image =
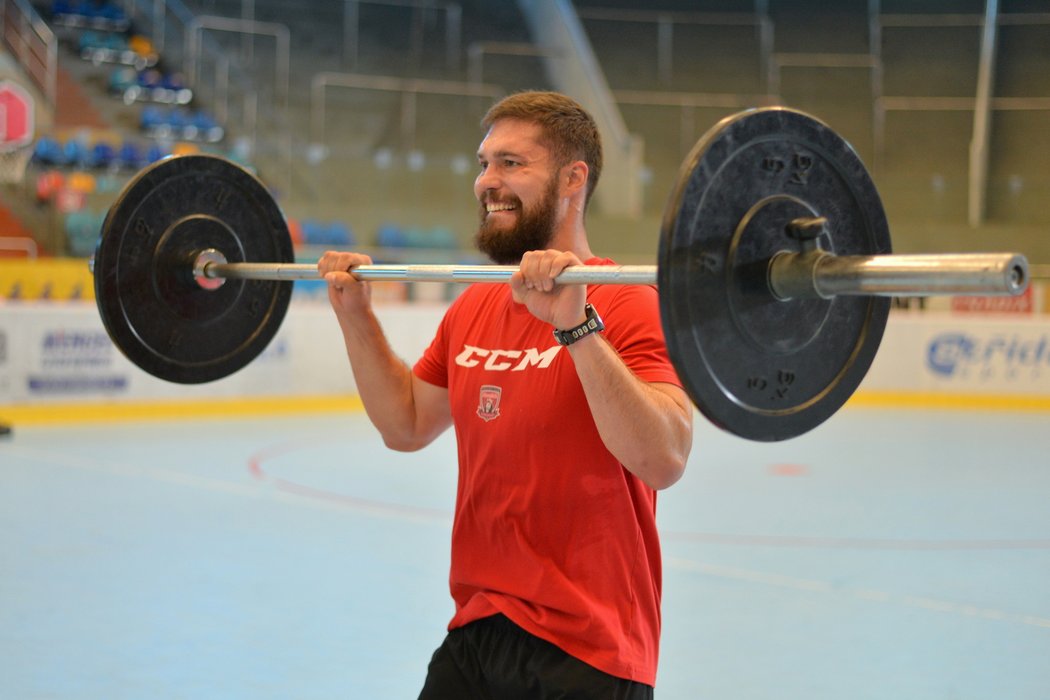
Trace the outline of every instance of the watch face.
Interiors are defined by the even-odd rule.
[[[598,332],[604,330],[604,324],[592,305],[588,303],[585,307],[586,317],[585,321],[575,328],[564,330],[555,329],[553,333],[557,341],[562,345],[570,345],[585,336],[593,332]]]

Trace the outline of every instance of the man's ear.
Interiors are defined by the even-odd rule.
[[[571,196],[580,190],[586,190],[589,171],[588,165],[583,160],[577,160],[564,167],[563,172],[563,180],[566,196]]]

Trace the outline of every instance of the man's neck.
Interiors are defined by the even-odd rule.
[[[582,262],[594,257],[589,245],[585,227],[581,216],[565,222],[552,239],[550,245],[551,249],[573,252]]]

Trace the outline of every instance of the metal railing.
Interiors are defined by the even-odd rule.
[[[287,26],[282,24],[243,19],[207,15],[195,17],[187,26],[185,55],[187,76],[192,86],[196,87],[200,80],[199,70],[201,45],[201,33],[205,30],[223,31],[242,35],[267,36],[273,37],[276,43],[276,53],[274,87],[274,93],[282,110],[287,108],[288,103],[290,67],[290,34]]]
[[[981,48],[978,69],[974,117],[973,135],[970,146],[969,161],[968,198],[968,221],[973,228],[979,226],[985,218],[987,186],[987,176],[989,155],[988,148],[991,127],[990,102],[993,92],[994,73],[996,61],[996,52],[998,0],[986,0],[986,12],[982,28]]]
[[[38,256],[38,247],[36,241],[28,238],[20,237],[0,237],[0,250],[22,252],[24,252],[27,259],[36,259]]]
[[[578,8],[577,15],[584,20],[651,24],[655,27],[657,39],[657,71],[660,82],[665,85],[671,84],[674,70],[673,61],[674,32],[676,25],[720,26],[724,27],[741,26],[754,26],[758,35],[760,70],[766,75],[773,49],[773,23],[769,16],[767,0],[755,0],[753,13],[726,13],[651,10],[632,10],[608,8]]]
[[[968,220],[973,227],[984,221],[987,186],[987,160],[990,149],[990,124],[994,111],[1050,111],[1050,97],[995,97],[992,81],[996,54],[994,35],[996,28],[1006,26],[1050,25],[1050,13],[999,13],[997,0],[987,0],[986,14],[877,14],[878,0],[872,0],[875,11],[872,17],[873,30],[879,38],[883,27],[902,28],[972,28],[982,32],[982,48],[974,96],[876,96],[873,107],[873,135],[876,172],[880,171],[886,150],[886,117],[889,112],[972,112],[974,116],[974,129],[970,147],[968,181]],[[876,43],[872,47],[878,56],[881,52],[881,43]]]
[[[485,55],[497,55],[527,57],[548,59],[561,57],[561,52],[557,49],[524,42],[477,41],[470,44],[467,51],[468,61],[468,67],[467,71],[468,81],[473,84],[479,84],[483,81],[484,61]]]
[[[779,95],[781,91],[781,74],[783,68],[819,68],[842,69],[866,69],[871,71],[872,96],[876,99],[881,88],[881,62],[878,57],[868,53],[773,53],[769,60],[767,78],[767,90],[770,94]]]
[[[339,88],[400,93],[401,99],[400,129],[403,147],[410,150],[415,147],[416,124],[417,115],[416,101],[418,94],[425,94],[496,99],[502,95],[502,87],[495,85],[454,81],[415,79],[347,73],[323,72],[314,75],[311,84],[311,142],[324,149],[326,126],[326,89]]]
[[[446,61],[448,70],[455,71],[458,67],[461,47],[462,21],[462,10],[459,4],[448,2],[439,2],[432,0],[345,0],[344,19],[344,65],[352,70],[357,69],[360,31],[359,5],[364,4],[412,8],[412,55],[418,57],[422,52],[422,10],[442,10],[446,16]]]
[[[639,106],[677,108],[679,117],[679,150],[681,155],[688,153],[696,141],[697,128],[695,112],[699,109],[717,109],[737,111],[750,108],[778,104],[777,96],[768,94],[710,93],[634,90],[613,90],[613,95],[617,103]]]

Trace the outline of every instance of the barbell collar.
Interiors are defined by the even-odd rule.
[[[840,295],[844,294],[892,296],[994,295],[1015,296],[1025,292],[1029,282],[1028,262],[1022,254],[945,254],[882,256],[858,256],[847,259],[829,259],[821,262],[817,275],[819,291],[825,295]]]

